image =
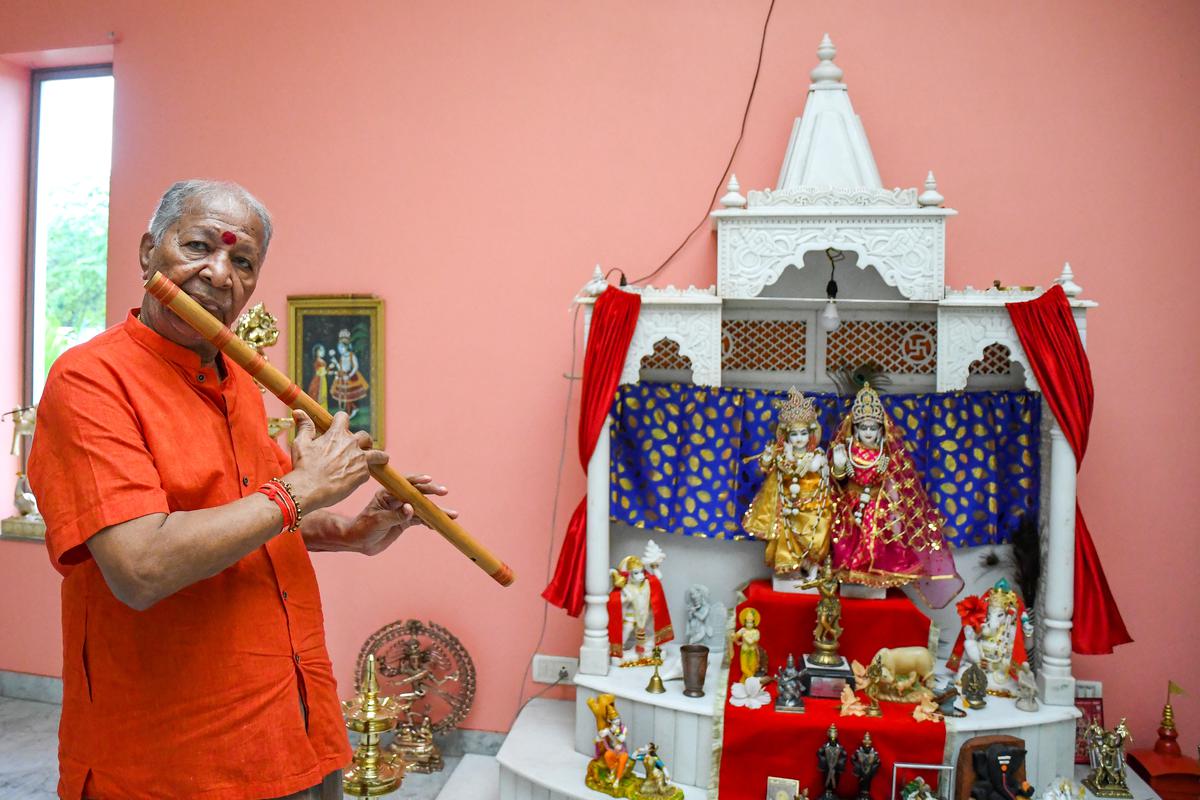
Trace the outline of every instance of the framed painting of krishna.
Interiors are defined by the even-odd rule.
[[[368,432],[377,448],[384,448],[384,381],[382,351],[383,331],[383,299],[368,295],[288,296],[289,328],[289,372],[301,388],[332,414],[344,412],[350,416],[350,430]]]

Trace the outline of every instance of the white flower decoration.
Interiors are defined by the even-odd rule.
[[[746,707],[752,710],[758,709],[770,702],[770,694],[763,688],[759,677],[751,677],[742,682],[733,684],[731,688],[731,697],[730,702],[732,706]]]

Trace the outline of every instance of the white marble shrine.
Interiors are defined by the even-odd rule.
[[[710,288],[626,287],[642,296],[640,315],[621,378],[622,384],[648,377],[712,386],[740,385],[825,391],[833,387],[825,372],[833,364],[829,300],[823,291],[831,269],[823,251],[831,247],[846,254],[837,274],[840,291],[834,307],[841,323],[863,332],[855,342],[861,356],[885,363],[895,386],[910,391],[954,391],[1003,385],[1038,390],[1004,304],[1038,297],[1042,287],[951,289],[945,282],[946,223],[958,212],[946,207],[931,170],[920,188],[884,189],[863,125],[854,110],[829,36],[820,43],[804,112],[795,122],[776,188],[743,193],[735,176],[711,216],[717,239],[716,285]],[[645,693],[643,671],[610,670],[607,608],[611,565],[625,553],[613,551],[610,517],[610,448],[607,422],[588,467],[586,601],[575,705],[536,700],[523,711],[499,755],[502,799],[602,797],[582,785],[595,725],[584,699],[603,692],[616,695],[633,743],[653,739],[689,798],[705,797],[713,772],[713,715],[722,713],[724,698],[719,662],[712,663],[704,699]],[[1071,659],[1076,478],[1075,456],[1050,412],[1044,410],[1042,445],[1042,570],[1035,632],[1039,712],[1014,712],[1012,699],[992,698],[987,710],[947,721],[946,758],[952,760],[963,740],[982,733],[1006,732],[1024,738],[1030,748],[1029,779],[1036,785],[1072,773],[1076,711]],[[1069,264],[1056,279],[1068,296],[1082,337],[1090,302],[1082,298]],[[594,295],[606,287],[600,277],[579,297],[589,320]],[[760,329],[739,344],[728,324]],[[785,344],[795,353],[782,367],[777,351]],[[988,587],[968,585],[963,594],[975,594]],[[669,536],[658,538],[670,552]]]

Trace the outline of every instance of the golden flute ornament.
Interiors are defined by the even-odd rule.
[[[273,366],[234,334],[231,330],[161,273],[155,271],[146,282],[145,289],[156,299],[171,310],[290,408],[304,411],[312,420],[318,431],[324,433],[332,422],[332,415],[291,381],[287,375]],[[395,497],[411,505],[418,516],[503,586],[512,585],[515,576],[510,567],[496,557],[439,507],[418,490],[405,478],[388,465],[371,465],[371,476]]]

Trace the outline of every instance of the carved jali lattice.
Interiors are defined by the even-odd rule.
[[[663,338],[655,343],[653,352],[643,357],[640,363],[641,369],[674,370],[692,370],[692,364],[690,359],[680,353],[678,343],[672,340]]]
[[[755,370],[785,372],[798,372],[803,370],[806,362],[807,334],[805,322],[797,320],[723,320],[721,341],[722,351],[722,370]]]
[[[999,343],[994,343],[985,348],[982,359],[972,362],[969,368],[969,373],[975,375],[994,375],[998,376],[1009,375],[1012,370],[1011,352],[1007,346]]]
[[[842,322],[836,331],[828,335],[826,350],[826,369],[833,370],[873,363],[877,365],[886,373],[898,375],[933,374],[936,370],[937,342],[937,326],[930,321],[878,320],[851,320]]]

